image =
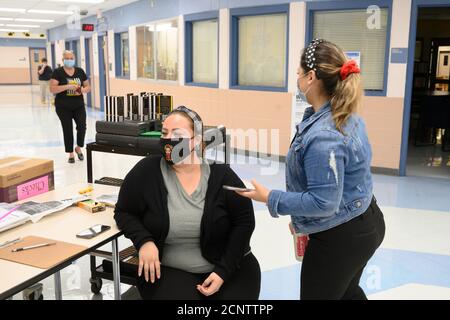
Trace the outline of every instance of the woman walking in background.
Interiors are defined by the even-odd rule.
[[[80,161],[84,159],[81,149],[84,145],[86,130],[86,113],[83,94],[90,92],[90,86],[89,81],[84,70],[75,66],[75,56],[72,51],[65,50],[63,54],[63,67],[58,68],[53,72],[50,83],[50,91],[56,95],[55,102],[55,106],[56,112],[61,122],[64,138],[65,152],[69,154],[68,163],[75,163],[74,153],[73,120],[76,124],[77,136],[77,144],[75,151]]]

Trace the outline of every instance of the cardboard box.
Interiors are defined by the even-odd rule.
[[[31,158],[15,157],[7,157],[9,158],[0,159],[0,202],[14,202],[18,200],[22,200],[54,189],[54,168],[52,160]]]

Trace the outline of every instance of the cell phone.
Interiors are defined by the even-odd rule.
[[[254,191],[256,189],[250,188],[244,188],[236,187],[225,185],[223,185],[223,188],[227,190],[236,191],[246,192],[250,191]]]
[[[110,229],[111,229],[111,227],[106,225],[102,225],[98,224],[99,225],[94,225],[94,226],[82,231],[75,236],[79,237],[77,238],[90,239]]]

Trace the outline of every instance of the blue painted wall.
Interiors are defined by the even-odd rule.
[[[152,1],[148,0],[142,0],[127,5],[103,12],[103,17],[107,18],[107,29],[112,29],[116,32],[120,32],[127,31],[129,26],[137,24],[175,17],[176,16],[216,10],[224,8],[233,8],[284,4],[292,2],[303,2],[296,0],[197,0],[193,1],[181,0],[153,0],[154,7],[151,6]],[[64,25],[49,30],[48,34],[50,41],[73,38],[82,35],[86,37],[90,37],[92,32],[83,32],[79,30],[68,30]],[[97,20],[96,15],[83,19],[80,23],[88,23],[97,24]],[[319,0],[310,0],[313,1],[321,1]],[[103,32],[107,30],[100,30]]]
[[[25,47],[42,48],[46,48],[46,40],[44,39],[27,39],[7,38],[0,38],[0,47],[2,46],[15,47]]]

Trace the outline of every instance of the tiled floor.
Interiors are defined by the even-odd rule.
[[[412,176],[443,178],[450,179],[450,151],[443,151],[440,143],[432,146],[414,146],[414,144],[410,144],[408,152],[407,169],[407,175]]]
[[[370,261],[360,282],[370,299],[450,299],[450,178],[439,171],[432,171],[436,167],[427,167],[436,177],[399,177],[378,175],[374,176],[375,193],[384,213],[387,227],[385,239],[381,247]],[[86,162],[67,163],[67,156],[64,152],[61,128],[53,107],[39,105],[38,87],[0,86],[0,157],[13,156],[28,156],[54,159],[56,187],[86,181]],[[252,248],[260,263],[263,273],[260,299],[299,299],[300,265],[294,258],[292,239],[287,226],[289,219],[285,217],[277,219],[271,218],[265,206],[255,202],[256,227],[252,240]],[[105,280],[100,294],[94,296],[90,291],[89,276],[89,259],[84,257],[71,266],[62,271],[63,295],[65,299],[113,299],[113,283]],[[257,159],[237,157],[246,164],[231,164],[242,180],[255,179],[271,188],[284,189],[284,163],[271,163],[278,168],[276,175],[263,175],[261,170],[265,162]],[[95,153],[94,158],[94,178],[105,176],[123,177],[140,158],[136,157]],[[89,110],[87,141],[93,141],[95,136],[95,121],[103,116],[100,112]],[[45,299],[54,299],[53,278],[43,280]],[[134,289],[123,284],[124,298],[132,299],[139,297]],[[124,248],[131,243],[125,239],[120,239],[120,247]],[[22,294],[17,294],[13,299],[22,299]]]

